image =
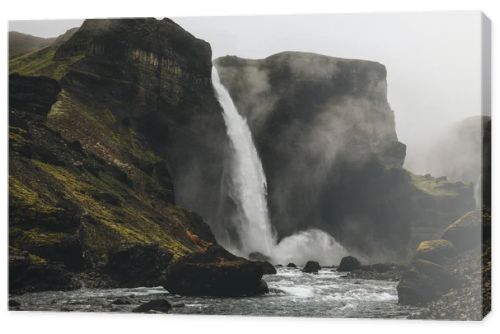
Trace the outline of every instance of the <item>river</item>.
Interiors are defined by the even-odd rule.
[[[169,294],[163,287],[122,289],[83,289],[72,291],[51,291],[26,294],[12,297],[21,303],[20,310],[55,311],[105,312],[129,312],[140,304],[149,300],[166,297],[174,306],[170,313],[179,314],[214,314],[237,315],[272,316],[342,317],[367,318],[405,318],[417,312],[418,308],[399,305],[396,289],[397,282],[346,278],[344,273],[339,273],[333,268],[323,268],[316,274],[303,273],[299,268],[289,268],[279,267],[277,275],[265,275],[264,278],[270,289],[270,293],[262,296],[234,298],[188,297]],[[126,297],[131,303],[127,305],[117,305],[112,302],[121,297]]]

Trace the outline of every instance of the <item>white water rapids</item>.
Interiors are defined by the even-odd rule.
[[[253,252],[259,252],[270,257],[274,263],[282,263],[293,262],[300,265],[309,260],[314,260],[326,265],[338,264],[340,260],[347,252],[332,236],[318,229],[313,229],[299,232],[282,240],[278,243],[269,218],[267,202],[267,182],[260,158],[252,138],[252,134],[246,120],[238,111],[229,93],[220,81],[217,69],[212,67],[212,82],[219,102],[223,110],[223,116],[233,151],[231,165],[231,181],[229,194],[236,204],[238,213],[237,232],[242,245],[238,251],[243,256],[247,256]]]

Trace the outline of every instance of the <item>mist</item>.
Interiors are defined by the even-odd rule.
[[[304,51],[345,58],[370,60],[382,63],[387,67],[388,98],[395,115],[396,129],[399,140],[407,145],[407,154],[404,167],[412,171],[422,174],[435,172],[434,167],[423,162],[433,149],[433,143],[440,140],[443,134],[452,124],[468,117],[480,115],[481,46],[479,37],[481,14],[477,12],[426,12],[421,13],[335,14],[309,15],[202,17],[173,17],[175,21],[195,36],[208,41],[211,45],[214,59],[221,56],[234,55],[245,58],[263,58],[282,51]],[[9,29],[42,37],[53,37],[63,33],[68,29],[81,24],[83,19],[64,20],[9,21]],[[259,106],[264,111],[272,107],[272,100],[266,99],[268,105]],[[262,73],[248,73],[258,78]],[[260,95],[263,89],[249,94]],[[251,113],[257,117],[260,113]]]
[[[431,172],[432,168],[420,162],[446,129],[452,124],[468,117],[480,115],[481,46],[478,37],[480,33],[480,12],[435,12],[427,13],[300,15],[292,16],[261,16],[174,18],[173,19],[196,36],[211,42],[214,58],[227,55],[235,55],[245,58],[262,58],[284,51],[297,51],[312,52],[337,57],[377,61],[387,67],[388,100],[395,113],[396,132],[400,141],[407,145],[407,156],[404,167],[419,173]]]

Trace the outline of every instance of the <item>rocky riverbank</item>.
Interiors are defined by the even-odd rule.
[[[422,311],[412,317],[414,318],[429,319],[468,320],[480,320],[490,312],[491,303],[491,215],[488,209],[471,212],[465,215],[449,226],[444,232],[441,240],[425,241],[418,248],[410,267],[404,274],[398,285],[399,303],[422,306]]]

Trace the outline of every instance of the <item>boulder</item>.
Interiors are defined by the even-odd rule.
[[[314,261],[308,261],[304,267],[302,271],[306,273],[318,273],[318,272],[321,268],[320,264],[318,262]]]
[[[255,261],[270,262],[270,257],[259,252],[251,252],[248,257],[250,261]]]
[[[383,263],[376,263],[371,266],[372,270],[378,273],[384,273],[389,271],[395,267],[394,265]]]
[[[352,256],[347,256],[342,258],[338,268],[337,267],[337,271],[346,272],[352,271],[361,268],[361,264],[359,260],[356,258]]]
[[[172,307],[168,300],[164,299],[155,299],[140,305],[132,310],[132,312],[137,313],[146,313],[155,312],[168,313]]]
[[[264,261],[259,261],[255,262],[258,263],[261,267],[264,275],[270,275],[275,274],[277,273],[276,269],[270,262]]]
[[[135,245],[124,247],[111,255],[106,268],[109,275],[123,287],[156,286],[161,285],[163,281],[169,264],[172,258],[172,254],[164,249],[155,244],[147,245]]]
[[[451,242],[457,250],[466,250],[477,247],[481,244],[482,228],[482,216],[480,211],[476,210],[467,213],[446,228],[443,233],[442,238]]]
[[[412,262],[412,266],[402,277],[397,287],[398,296],[400,304],[411,305],[422,305],[437,299],[453,288],[459,286],[460,280],[454,274],[438,264],[425,260],[419,259]]]
[[[179,259],[174,263],[169,266],[164,286],[170,293],[183,295],[198,296],[222,296],[229,297],[257,295],[269,292],[267,285],[262,279],[263,271],[262,266],[257,263],[235,256],[219,246],[210,246],[205,252],[196,253],[185,256]]]
[[[51,290],[72,290],[80,287],[80,284],[74,279],[74,275],[66,270],[64,266],[47,262],[48,261],[40,257],[9,246],[9,294],[20,294],[28,292]]]
[[[293,263],[288,263],[287,266],[289,268],[297,268],[297,266]]]
[[[414,258],[428,260],[439,264],[443,264],[449,259],[456,255],[456,251],[453,244],[446,240],[441,239],[439,240],[432,240],[422,241],[418,246]]]

